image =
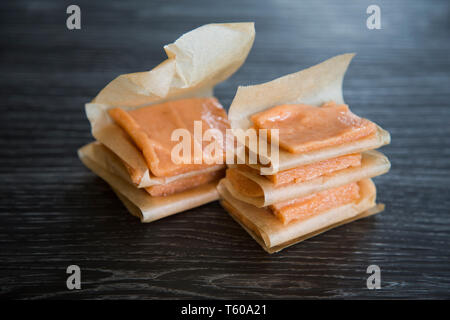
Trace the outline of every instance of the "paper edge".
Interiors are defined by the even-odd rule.
[[[312,163],[353,153],[360,153],[375,149],[378,149],[390,143],[391,139],[389,132],[377,126],[377,131],[374,137],[370,138],[362,139],[336,146],[329,147],[318,150],[305,153],[297,154],[290,153],[281,149],[279,151],[281,156],[284,154],[292,158],[285,161],[280,160],[276,168],[270,158],[271,165],[267,167],[264,167],[265,174],[274,174],[280,171],[291,169],[301,165],[311,164]],[[251,167],[259,169],[262,174],[262,166],[250,164]],[[243,160],[241,157],[240,159],[241,163]]]
[[[238,219],[240,218],[231,212],[236,209],[230,204],[224,200],[220,200],[220,204],[224,207],[228,214],[260,245],[267,253],[271,254],[279,252],[284,249],[309,239],[319,235],[328,231],[361,219],[372,216],[385,210],[385,205],[382,203],[378,203],[373,207],[369,209],[364,211],[356,216],[339,222],[310,233],[291,240],[279,245],[272,247],[267,247],[263,241],[251,230],[243,223]],[[232,210],[230,211],[227,207],[232,208]],[[225,201],[228,205],[224,203]]]
[[[308,181],[300,183],[299,184],[309,184],[314,186],[310,191],[298,192],[288,198],[280,198],[277,193],[269,197],[267,196],[268,192],[266,188],[260,184],[258,180],[251,179],[258,175],[248,172],[239,170],[244,175],[256,183],[262,188],[264,195],[260,197],[250,197],[239,194],[228,180],[229,179],[224,178],[224,183],[232,196],[238,200],[242,201],[260,208],[268,206],[280,201],[286,201],[296,197],[305,196],[331,188],[337,187],[354,182],[375,177],[385,174],[390,170],[391,164],[388,158],[383,153],[373,150],[364,152],[367,157],[372,157],[372,161],[364,167],[347,168],[325,177],[321,177]],[[325,183],[324,180],[326,180],[327,186],[323,187]],[[281,192],[279,189],[277,192]]]

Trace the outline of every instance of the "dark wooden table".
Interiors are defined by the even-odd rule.
[[[117,1],[80,1],[82,30],[70,31],[66,28],[66,11],[69,1],[3,1],[0,7],[1,78],[0,177],[0,297],[21,298],[314,298],[450,298],[450,77],[450,20],[449,1],[259,1]],[[268,255],[226,213],[216,202],[149,224],[142,224],[129,214],[108,186],[83,166],[76,155],[76,149],[92,140],[83,107],[102,87],[119,74],[148,70],[165,58],[162,47],[183,33],[208,22],[256,21],[256,42],[246,63],[230,80],[217,86],[216,95],[228,107],[238,85],[259,83],[312,65],[340,53],[357,52],[344,81],[345,99],[356,113],[374,120],[392,133],[392,144],[382,149],[392,161],[391,173],[375,179],[380,199],[388,208],[381,214],[334,230],[273,255]],[[66,287],[66,267],[73,263],[82,269],[82,290],[69,291]],[[371,4],[380,5],[382,30],[366,29],[366,8]],[[366,267],[375,263],[381,267],[381,290],[367,290]]]

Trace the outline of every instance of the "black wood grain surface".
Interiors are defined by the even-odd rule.
[[[0,107],[0,298],[233,298],[450,298],[450,75],[450,14],[448,1],[332,1],[255,0],[251,1],[43,1],[2,1],[0,5]],[[307,67],[340,53],[357,52],[344,81],[345,100],[355,112],[376,122],[392,133],[392,144],[382,149],[393,163],[390,173],[376,179],[379,201],[386,203],[386,212],[339,228],[270,256],[215,202],[150,224],[142,224],[129,214],[107,185],[83,166],[76,155],[76,149],[92,140],[83,105],[118,74],[149,70],[165,58],[162,47],[184,33],[208,22],[256,21],[256,41],[246,63],[235,75],[215,89],[217,97],[228,107],[238,85],[260,83]],[[82,290],[69,291],[66,287],[66,267],[73,263],[82,269]],[[73,2],[82,8],[81,30],[70,31],[66,27],[66,7]],[[371,263],[381,267],[381,290],[368,290],[366,269]],[[366,9],[372,3],[381,7],[381,30],[368,30]]]

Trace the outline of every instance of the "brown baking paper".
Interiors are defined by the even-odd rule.
[[[333,174],[323,176],[306,182],[290,184],[284,187],[280,187],[276,188],[272,182],[263,176],[244,170],[240,170],[238,166],[233,166],[243,175],[255,182],[260,186],[264,194],[263,196],[255,197],[245,196],[235,190],[229,180],[224,179],[223,183],[227,188],[230,193],[235,198],[258,207],[263,207],[271,205],[275,203],[299,197],[305,196],[328,189],[337,187],[365,179],[371,178],[388,172],[390,168],[390,163],[386,156],[379,152],[373,150],[362,153],[361,166],[357,167],[352,167],[341,170]]]
[[[164,184],[185,176],[170,177],[171,181],[167,179],[154,177],[149,170],[140,150],[136,147],[119,126],[115,125],[112,119],[108,115],[107,110],[114,107],[120,107],[127,110],[178,99],[192,97],[209,97],[213,95],[213,89],[215,85],[225,80],[238,70],[245,60],[253,44],[255,33],[253,23],[230,23],[226,24],[207,24],[183,35],[173,43],[164,47],[168,58],[152,70],[143,72],[121,75],[108,84],[96,97],[91,103],[86,104],[86,113],[90,122],[93,136],[111,150],[131,167],[141,173],[143,177],[138,184],[140,188],[158,184]],[[205,172],[201,170],[192,174],[199,174]]]
[[[240,129],[246,130],[252,126],[250,116],[254,114],[282,104],[293,104],[302,103],[317,106],[329,101],[334,101],[339,104],[344,103],[342,89],[343,77],[354,54],[343,54],[332,58],[310,68],[291,74],[282,77],[269,82],[257,85],[239,87],[230,107],[228,115],[233,130]],[[269,174],[303,165],[352,153],[359,153],[364,151],[378,148],[390,142],[390,134],[378,126],[377,134],[372,137],[334,147],[330,147],[315,151],[299,154],[290,153],[279,148],[279,162],[275,161],[269,156],[260,155],[262,163],[270,163],[270,167],[266,168],[264,173]],[[258,155],[257,146],[249,145],[242,136],[236,135],[238,141],[243,145],[247,145],[249,154]]]
[[[287,247],[322,233],[326,231],[344,224],[375,214],[384,210],[384,205],[375,203],[376,197],[376,190],[372,180],[368,179],[358,182],[360,189],[361,197],[358,202],[345,205],[325,212],[310,218],[304,221],[292,222],[285,226],[266,208],[257,208],[247,203],[235,199],[228,191],[222,180],[217,187],[222,198],[221,204],[236,221],[269,253],[277,252]]]
[[[218,199],[219,196],[216,187],[216,182],[206,184],[199,187],[172,195],[163,197],[153,197],[144,190],[137,188],[131,184],[127,175],[126,169],[120,159],[110,151],[98,142],[94,142],[83,147],[78,150],[79,157],[86,166],[109,184],[119,197],[132,215],[136,216],[143,222],[151,222],[189,209],[194,208]]]

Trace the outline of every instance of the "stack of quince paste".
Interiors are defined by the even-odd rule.
[[[223,161],[208,161],[215,160],[208,148],[212,142],[202,140],[208,131],[220,132],[224,136],[229,125],[226,111],[213,95],[213,88],[236,72],[244,62],[253,44],[255,32],[253,23],[206,24],[183,35],[174,42],[165,46],[167,59],[151,70],[120,75],[104,87],[91,102],[86,104],[86,112],[95,141],[79,149],[78,153],[82,162],[97,175],[107,182],[132,214],[144,222],[150,222],[218,200],[219,196],[216,187],[220,179],[225,176],[225,165]],[[217,142],[217,157],[224,156],[225,146]],[[173,155],[181,155],[180,159]]]
[[[270,141],[266,148],[261,148],[261,140],[255,145],[248,136],[236,136],[245,150],[242,164],[231,165],[218,186],[224,208],[267,251],[271,253],[345,223],[382,211],[384,206],[376,203],[376,188],[371,178],[386,173],[390,167],[388,159],[375,149],[390,142],[390,135],[373,122],[357,115],[342,100],[342,80],[353,54],[346,54],[335,57],[308,69],[259,85],[239,88],[229,112],[232,129],[254,129],[259,137],[265,128]],[[271,144],[280,148],[272,150]],[[252,155],[256,162],[251,163]]]

